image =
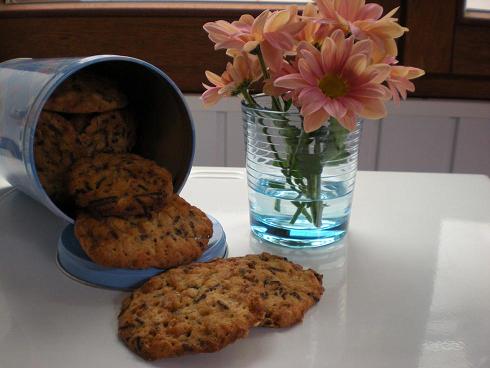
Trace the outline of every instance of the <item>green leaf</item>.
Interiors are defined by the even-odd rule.
[[[332,135],[339,150],[343,150],[345,147],[345,140],[347,136],[350,132],[340,124],[335,118],[331,118],[330,121],[329,128]]]

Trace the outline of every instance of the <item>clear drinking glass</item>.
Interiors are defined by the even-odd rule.
[[[300,248],[325,246],[340,240],[346,235],[349,219],[357,169],[360,132],[360,123],[350,133],[334,119],[330,119],[321,129],[307,134],[303,129],[303,118],[294,107],[287,112],[270,111],[269,98],[265,96],[255,98],[261,107],[250,107],[242,103],[242,113],[246,147],[246,162],[249,192],[251,231],[259,238],[278,245]]]

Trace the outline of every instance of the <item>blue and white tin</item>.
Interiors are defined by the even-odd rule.
[[[156,67],[144,61],[126,56],[105,55],[83,58],[33,59],[16,59],[0,63],[0,176],[4,177],[8,182],[44,205],[58,216],[73,223],[72,215],[67,208],[59,208],[50,199],[40,183],[36,170],[33,150],[36,125],[43,106],[56,88],[71,75],[83,69],[89,69],[116,80],[128,97],[130,104],[135,111],[138,118],[138,142],[133,152],[150,159],[167,168],[173,174],[175,191],[179,192],[183,186],[191,169],[194,153],[195,139],[192,119],[181,92],[169,77]]]

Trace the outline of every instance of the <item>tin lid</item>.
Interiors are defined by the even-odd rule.
[[[133,269],[111,268],[98,265],[91,261],[82,249],[74,233],[74,226],[71,224],[64,229],[59,238],[58,243],[57,263],[60,269],[64,274],[73,279],[87,285],[98,287],[121,290],[130,290],[136,288],[150,278],[164,271],[163,269],[152,268],[144,269]],[[227,255],[227,246],[225,233],[220,223],[214,218],[208,215],[213,224],[213,234],[208,244],[208,248],[196,262],[208,262],[217,258],[225,258]]]

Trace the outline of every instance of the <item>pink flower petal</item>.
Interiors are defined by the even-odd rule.
[[[216,86],[222,87],[224,85],[222,80],[221,77],[214,73],[210,71],[205,71],[205,74],[207,78],[210,82]]]
[[[252,40],[254,41],[249,41],[244,44],[242,48],[244,52],[250,52],[252,51],[259,45],[259,41],[258,41]]]
[[[236,40],[231,39],[227,40],[224,40],[226,41],[216,43],[215,47],[215,50],[226,49],[241,49],[244,44],[244,42],[240,40]]]
[[[299,55],[303,55],[303,52],[306,51],[310,52],[319,62],[321,61],[321,57],[320,53],[314,46],[307,42],[303,41],[301,41],[297,46],[297,52]]]
[[[380,19],[383,13],[383,7],[377,4],[371,3],[370,4],[366,4],[359,12],[357,15],[358,20],[359,19],[366,20],[376,20]]]
[[[391,71],[391,67],[389,65],[385,64],[375,64],[369,66],[367,72],[368,72],[370,77],[369,82],[370,83],[381,83],[385,81],[389,76]]]
[[[310,101],[307,103],[303,104],[301,110],[301,114],[304,116],[309,115],[323,108],[324,102],[325,104],[325,99],[321,99],[323,100]]]
[[[319,101],[321,101],[322,104],[326,103],[326,97],[317,86],[309,86],[302,89],[301,90],[298,94],[298,99],[301,105],[302,105]]]
[[[324,75],[321,65],[321,64],[317,57],[316,57],[310,52],[306,50],[303,50],[301,54],[303,58],[303,59],[309,66],[309,68],[314,76],[316,80],[317,80],[321,79]],[[316,56],[319,56],[318,52]]]
[[[366,40],[362,40],[357,42],[353,45],[352,53],[355,54],[363,54],[367,56],[368,58],[371,54],[372,50],[372,41],[367,39]]]
[[[357,98],[372,98],[385,99],[389,98],[386,92],[386,87],[379,84],[367,84],[362,86],[356,86],[350,91],[349,96]]]
[[[343,73],[344,75],[344,71],[348,72],[351,77],[358,76],[362,75],[365,71],[367,67],[368,63],[368,61],[365,55],[361,54],[355,54],[350,57],[346,62],[343,68]]]
[[[328,120],[329,116],[326,112],[325,110],[321,109],[314,113],[309,115],[304,116],[304,119],[303,124],[305,132],[309,133],[314,131],[318,129]]]
[[[353,37],[349,37],[348,39],[343,40],[339,43],[337,43],[336,56],[335,60],[336,64],[340,66],[340,67],[346,63],[349,58],[351,54],[353,45],[354,43],[354,39]]]
[[[306,81],[305,81],[301,75],[302,74],[297,73],[295,74],[290,74],[283,76],[279,78],[274,81],[274,86],[279,87],[291,89],[296,89],[301,88],[308,87],[311,85]]]
[[[399,7],[397,7],[393,9],[384,16],[383,18],[389,18],[393,17],[393,16],[399,9]]]
[[[321,52],[321,56],[323,67],[324,74],[329,72],[334,68],[336,67],[335,62],[335,56],[336,46],[334,42],[331,38],[327,38],[324,42],[322,46]]]
[[[271,14],[267,20],[264,27],[264,31],[267,32],[272,32],[280,30],[280,28],[287,24],[290,18],[290,14],[289,11],[285,10],[279,10],[281,11],[276,11]]]
[[[336,13],[331,0],[317,0],[316,3],[321,14],[326,18],[331,20],[335,20],[336,18]]]
[[[339,29],[338,29],[334,31],[330,37],[335,43],[337,45],[338,45],[345,40],[345,36],[343,31]]]
[[[360,8],[360,7],[364,5],[364,0],[350,0],[346,1],[342,1],[336,2],[336,7],[337,11],[341,16],[347,20],[350,20],[354,18],[358,12]]]
[[[421,69],[412,67],[408,67],[409,71],[408,72],[407,78],[409,79],[413,79],[418,78],[424,75],[425,75],[425,71]]]
[[[334,99],[328,98],[327,96],[326,101],[326,102],[323,107],[326,112],[330,115],[335,117],[338,119],[342,117],[347,113],[347,109],[344,106]]]
[[[345,128],[350,131],[354,130],[356,126],[356,116],[353,114],[347,114],[343,117],[344,118],[338,119],[340,124]]]
[[[360,102],[353,98],[349,97],[340,97],[338,100],[345,106],[348,111],[353,113],[356,114],[362,110],[362,105]]]
[[[283,50],[275,48],[266,40],[261,43],[260,47],[266,63],[272,71],[279,71],[283,60]]]
[[[298,22],[294,23],[291,23],[286,25],[281,28],[281,32],[285,32],[293,36],[295,35],[302,30],[306,25],[306,23],[304,22]]]
[[[366,98],[360,100],[363,105],[363,110],[359,114],[361,117],[369,119],[380,119],[386,117],[387,113],[385,105],[382,100],[376,99],[370,99]]]
[[[268,32],[264,34],[264,38],[275,48],[277,49],[281,49],[285,51],[288,51],[292,49],[294,44],[294,40],[293,37],[289,34],[281,32]]]
[[[310,85],[314,85],[318,83],[318,78],[316,77],[314,72],[312,71],[310,66],[305,59],[300,59],[298,63],[298,65],[299,71],[301,75]]]
[[[396,105],[400,105],[400,97],[398,91],[395,86],[394,84],[389,81],[388,80],[388,84],[390,91],[392,95],[393,101],[394,101]]]
[[[212,106],[218,102],[221,98],[223,96],[219,94],[219,87],[215,87],[207,90],[202,94],[201,98],[200,98],[203,104],[206,108]]]
[[[264,27],[267,20],[270,15],[270,11],[266,10],[264,10],[254,21],[252,25],[251,31],[251,35],[256,39],[260,39],[263,33]]]
[[[335,116],[338,118],[342,118],[347,114],[347,110],[345,106],[337,99],[335,99],[332,101],[332,105],[335,112]]]

